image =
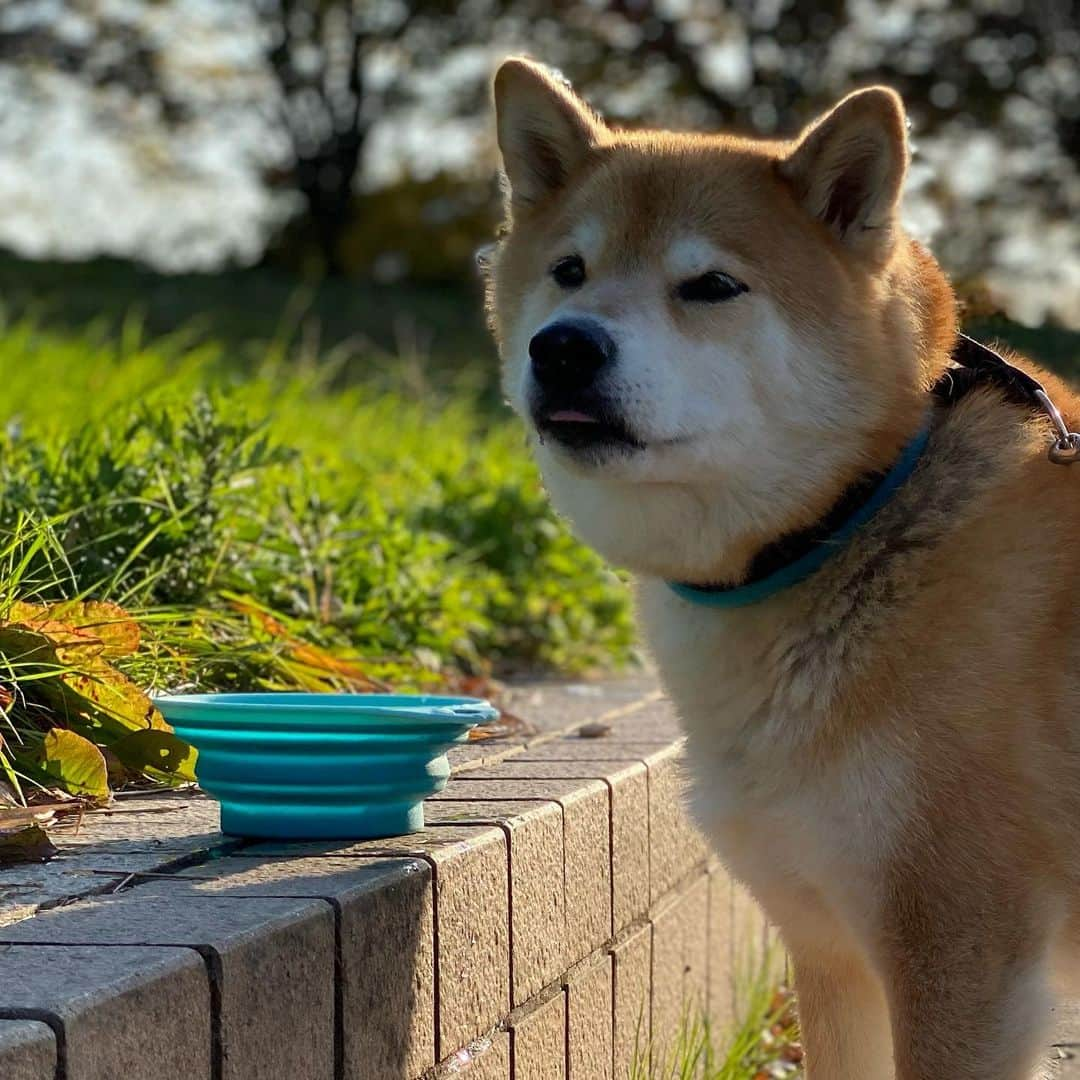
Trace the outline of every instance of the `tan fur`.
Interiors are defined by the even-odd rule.
[[[491,321],[513,382],[530,321],[566,303],[546,275],[553,251],[578,221],[593,220],[605,239],[575,304],[616,324],[653,300],[676,363],[714,341],[765,368],[768,355],[753,351],[765,325],[793,335],[854,405],[813,430],[794,403],[771,416],[778,446],[805,447],[829,466],[759,506],[746,468],[723,473],[687,454],[648,449],[637,463],[582,467],[538,447],[549,484],[584,535],[637,570],[643,629],[686,727],[694,809],[721,854],[781,928],[796,966],[810,1080],[1021,1080],[1039,1054],[1051,959],[1072,955],[1080,920],[1080,637],[1077,615],[1080,471],[1048,463],[1049,425],[990,390],[976,390],[951,409],[931,404],[927,391],[947,365],[956,329],[953,293],[933,258],[904,235],[894,215],[906,158],[901,107],[889,90],[866,90],[790,143],[710,136],[613,132],[538,67],[512,60],[495,83],[501,138],[511,187],[524,166],[508,135],[516,109],[543,117],[545,93],[558,99],[568,167],[508,207],[507,231],[495,259],[489,295]],[[669,590],[662,580],[737,581],[763,544],[818,519],[857,475],[891,464],[931,408],[931,442],[914,476],[844,550],[806,582],[756,606],[729,610],[692,606]],[[688,226],[723,255],[754,297],[699,310],[655,297],[665,253]],[[749,403],[776,409],[776,374],[741,371]],[[1057,379],[1037,372],[1067,418],[1080,419],[1080,403]],[[850,206],[834,205],[854,185]],[[844,189],[829,186],[847,169]]]

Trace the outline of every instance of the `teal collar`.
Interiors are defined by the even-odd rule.
[[[906,445],[896,462],[858,506],[841,524],[822,539],[814,542],[807,552],[763,576],[739,586],[708,585],[668,582],[669,587],[680,597],[694,604],[722,608],[744,607],[766,600],[810,577],[830,558],[844,549],[858,530],[876,514],[911,475],[925,450],[930,432],[929,418],[917,435]]]

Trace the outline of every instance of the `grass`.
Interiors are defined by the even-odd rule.
[[[76,342],[89,336],[99,341],[120,340],[135,328],[155,341],[176,339],[201,342],[205,348],[216,351],[219,371],[242,374],[262,366],[268,355],[289,356],[291,362],[333,367],[335,384],[362,382],[370,388],[405,388],[413,397],[435,391],[461,394],[492,417],[503,414],[494,349],[484,325],[482,290],[473,265],[465,265],[456,283],[401,283],[387,285],[341,278],[309,283],[274,267],[227,270],[214,274],[164,275],[120,260],[98,259],[84,263],[25,261],[0,252],[0,296],[10,316],[60,331]]]
[[[483,323],[481,291],[472,260],[463,260],[453,281],[403,282],[387,285],[344,279],[298,285],[296,275],[267,266],[201,274],[164,275],[122,260],[101,258],[81,263],[28,261],[0,251],[0,296],[9,311],[79,334],[90,324],[101,334],[115,335],[134,313],[152,337],[195,333],[222,346],[224,364],[242,370],[263,360],[267,345],[294,345],[308,357],[351,351],[347,378],[369,382],[399,379],[404,365],[414,386],[463,389],[487,411],[500,410],[494,353]],[[977,286],[961,286],[970,299],[969,332],[1009,344],[1041,363],[1073,378],[1080,377],[1080,331],[1049,325],[1025,327],[993,312]]]
[[[462,395],[422,402],[399,390],[335,385],[335,360],[304,366],[270,350],[261,365],[242,375],[222,369],[220,345],[144,340],[131,324],[118,340],[61,334],[23,320],[0,337],[0,373],[6,389],[0,464],[0,526],[9,530],[19,514],[49,521],[76,588],[140,608],[201,605],[227,592],[244,594],[282,614],[337,633],[370,656],[394,656],[425,647],[462,666],[482,666],[486,659],[578,669],[627,657],[631,638],[624,594],[598,558],[574,543],[548,507],[516,421],[486,419]],[[65,593],[72,583],[37,583],[40,593]]]
[[[292,341],[269,339],[260,354],[232,364],[225,342],[182,332],[151,339],[134,316],[113,330],[96,325],[77,332],[23,315],[0,332],[0,537],[0,653],[9,663],[0,673],[0,757],[13,787],[49,783],[83,794],[61,766],[48,762],[48,733],[58,727],[76,732],[106,752],[144,723],[129,690],[248,688],[475,687],[492,672],[544,668],[578,672],[630,662],[635,648],[626,589],[598,558],[575,542],[549,508],[518,425],[503,412],[496,417],[464,389],[416,392],[407,366],[366,379],[348,371],[359,357],[346,348],[318,356]],[[138,646],[109,656],[109,670],[89,674],[129,694],[118,709],[71,697],[71,681],[93,652],[88,640],[131,622],[139,628]],[[110,614],[56,605],[74,599],[110,602]]]
[[[776,982],[776,972],[781,969],[776,945],[751,968],[749,976],[740,978],[736,989],[737,1019],[730,1030],[717,1031],[703,1010],[687,1007],[674,1041],[667,1045],[637,1046],[628,1080],[794,1080],[801,1075],[801,1053],[793,995],[787,987]]]
[[[141,777],[183,779],[191,763],[160,736],[124,742],[133,733],[162,727],[145,695],[155,690],[251,688],[440,688],[484,691],[488,675],[523,669],[590,670],[633,662],[634,640],[626,589],[596,555],[576,543],[548,506],[519,427],[499,401],[495,359],[482,327],[477,287],[382,287],[337,281],[309,289],[270,269],[167,278],[120,263],[59,266],[0,257],[0,378],[5,389],[0,410],[0,766],[14,792],[35,785],[81,792]],[[1080,336],[1049,328],[1033,332],[999,321],[976,328],[1022,346],[1064,372],[1080,370]],[[98,758],[79,743],[73,772],[51,732],[68,731],[94,745]]]

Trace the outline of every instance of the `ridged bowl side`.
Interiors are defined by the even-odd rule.
[[[386,715],[384,704],[378,712],[367,712],[362,704],[346,710],[338,703],[325,709],[306,701],[291,727],[281,708],[270,710],[271,723],[261,727],[258,713],[248,705],[238,711],[230,708],[229,702],[166,700],[156,702],[179,736],[198,749],[197,774],[201,787],[221,803],[222,831],[238,836],[287,839],[365,839],[404,834],[423,828],[423,799],[443,789],[450,772],[445,750],[465,738],[477,721],[498,715],[487,703],[477,702],[466,718],[436,712],[436,705],[426,715],[410,708],[407,715]],[[233,725],[231,713],[239,711],[242,721]],[[317,695],[295,695],[298,711],[301,699]]]

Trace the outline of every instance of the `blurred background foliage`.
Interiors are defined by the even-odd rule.
[[[307,277],[348,276],[380,282],[437,283],[458,287],[471,276],[471,252],[491,234],[497,200],[486,86],[499,56],[521,50],[560,68],[615,123],[787,134],[852,87],[883,80],[903,92],[910,109],[916,155],[905,209],[911,228],[933,246],[966,292],[1022,323],[1080,326],[1080,24],[1076,5],[1066,0],[903,0],[894,4],[868,0],[580,0],[545,3],[534,0],[232,0],[7,0],[0,12],[0,86],[6,104],[0,127],[0,243],[24,258],[84,259],[104,254],[174,273],[259,265]]]

